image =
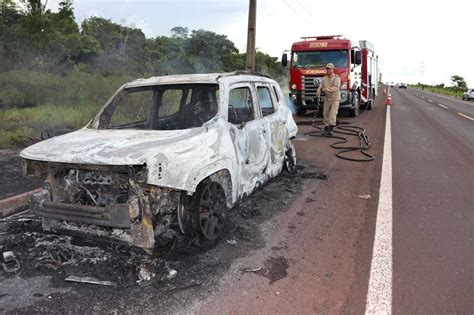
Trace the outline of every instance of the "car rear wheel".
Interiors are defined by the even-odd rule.
[[[294,145],[292,141],[293,140],[289,140],[289,144],[288,144],[285,152],[284,163],[284,169],[290,173],[295,173],[296,171],[296,153]]]

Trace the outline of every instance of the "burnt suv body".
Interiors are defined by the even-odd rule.
[[[49,139],[26,148],[20,153],[24,163],[24,173],[28,175],[47,176],[43,189],[31,199],[32,210],[41,217],[46,230],[79,232],[120,241],[143,248],[154,248],[156,237],[170,230],[179,231],[186,234],[197,234],[206,239],[215,239],[221,235],[225,224],[225,211],[268,180],[278,175],[284,167],[294,169],[296,155],[291,139],[296,136],[297,128],[277,82],[262,75],[242,73],[223,73],[167,76],[136,80],[123,85],[101,109],[97,115],[86,127],[71,133]]]

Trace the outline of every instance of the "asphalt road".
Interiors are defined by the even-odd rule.
[[[411,89],[403,90],[391,88],[393,104],[391,114],[392,131],[393,193],[393,314],[472,314],[474,310],[474,188],[474,104]]]

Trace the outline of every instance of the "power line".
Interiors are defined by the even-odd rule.
[[[320,24],[319,20],[312,14],[313,9],[311,5],[309,5],[306,1],[302,0],[300,2],[296,0],[294,1],[300,4],[300,6],[301,6],[305,9],[308,14],[316,23]]]
[[[293,2],[299,6],[302,10],[302,12],[306,13],[307,15],[308,13],[308,12],[307,8],[303,7],[298,1],[294,0]]]
[[[316,24],[320,24],[320,23],[314,16],[311,12],[312,11],[310,8],[295,0],[293,1],[295,2],[291,4],[284,0],[283,0],[286,5],[301,18],[307,23],[310,24],[314,24],[314,21]],[[301,11],[307,15],[305,15],[300,13],[300,11]],[[296,8],[295,4],[299,6]]]
[[[306,23],[311,24],[311,22],[310,22],[303,16],[299,13],[289,4],[288,4],[286,0],[283,0],[283,1],[285,4],[286,5],[297,15],[304,20],[305,20]]]

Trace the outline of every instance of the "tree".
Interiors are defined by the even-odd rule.
[[[467,84],[462,76],[454,75],[450,77],[454,87],[458,89],[463,91],[467,90]]]
[[[94,38],[100,45],[100,53],[89,62],[98,70],[106,74],[117,73],[142,72],[145,66],[145,50],[146,38],[143,32],[139,29],[131,27],[122,26],[111,21],[111,20],[98,17],[93,17],[84,20],[81,26],[82,30],[81,34],[89,38]],[[98,50],[94,49],[95,53]]]
[[[180,38],[184,39],[188,38],[189,30],[187,27],[184,27],[178,26],[171,29],[172,37],[175,38]]]
[[[235,46],[233,42],[228,39],[226,35],[220,35],[213,32],[200,29],[201,30],[193,30],[190,37],[186,43],[186,53],[191,59],[192,64],[196,72],[210,72],[223,71],[224,68],[223,59],[227,56],[234,54],[238,54],[238,50]]]

